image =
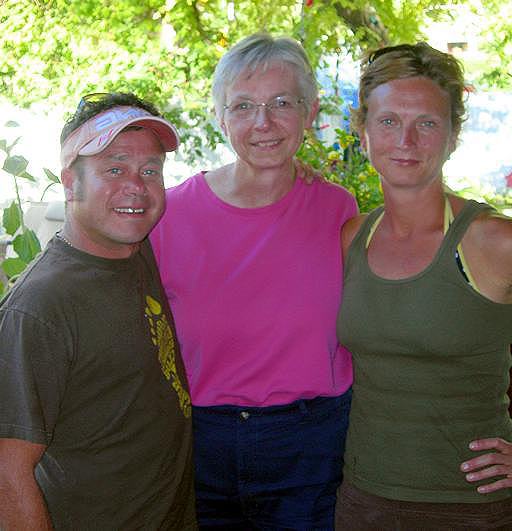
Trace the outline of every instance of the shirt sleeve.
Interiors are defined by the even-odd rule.
[[[42,444],[50,443],[59,412],[59,408],[65,389],[65,384],[70,364],[63,332],[53,325],[17,309],[1,309],[0,314],[0,437],[20,439]]]

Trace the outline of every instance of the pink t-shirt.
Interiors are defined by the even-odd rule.
[[[341,395],[352,383],[351,354],[336,343],[336,318],[341,294],[342,268],[340,248],[340,226],[357,212],[355,199],[341,186],[319,181],[309,185],[298,178],[290,192],[274,204],[259,208],[239,208],[223,202],[209,188],[202,172],[166,192],[167,205],[165,214],[151,234],[151,240],[165,289],[173,312],[189,382],[193,404],[199,406],[224,405],[266,406],[290,403],[298,399]]]

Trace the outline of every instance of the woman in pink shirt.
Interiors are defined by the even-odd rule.
[[[294,157],[303,139],[305,128],[311,127],[318,110],[317,87],[314,74],[302,47],[292,39],[256,34],[239,42],[221,59],[215,71],[213,94],[217,117],[237,157],[234,163],[207,172],[203,171],[167,192],[167,210],[151,237],[163,281],[174,315],[188,376],[194,410],[197,505],[202,528],[235,529],[332,529],[337,485],[341,482],[344,444],[351,394],[352,371],[350,353],[337,344],[335,325],[341,294],[342,263],[340,258],[339,231],[344,222],[357,213],[355,199],[343,188],[317,179],[311,184],[296,178]]]

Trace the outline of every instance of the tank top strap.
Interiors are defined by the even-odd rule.
[[[368,214],[362,223],[351,244],[348,255],[355,253],[365,253],[367,241],[375,225],[384,211],[384,206],[379,206]]]
[[[452,221],[446,234],[443,244],[443,252],[449,252],[450,260],[472,221],[482,212],[495,210],[491,206],[474,200],[468,200],[462,209]]]

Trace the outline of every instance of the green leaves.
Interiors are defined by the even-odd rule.
[[[13,249],[18,256],[14,258],[8,258],[2,262],[2,268],[9,279],[19,275],[41,250],[40,243],[34,231],[22,226],[22,213],[18,204],[13,201],[10,206],[4,209],[2,219],[5,231],[11,236],[16,234],[21,229],[21,233],[17,234],[12,242]]]
[[[46,168],[43,168],[43,170],[48,179],[53,183],[58,184],[60,184],[60,180],[58,176],[56,175],[50,170]]]
[[[12,280],[23,272],[30,262],[37,256],[41,249],[39,241],[34,231],[27,229],[25,233],[17,235],[12,243],[15,252],[18,254],[18,257],[10,257],[4,260],[1,265],[2,268],[7,277]]]
[[[27,264],[34,259],[37,254],[41,251],[40,243],[34,231],[27,228],[25,232],[16,236],[13,242],[13,247],[18,256],[22,260]]]
[[[341,129],[335,129],[336,137],[335,147],[327,145],[317,138],[311,131],[307,131],[302,145],[298,152],[297,157],[314,168],[327,180],[344,186],[356,198],[360,212],[369,212],[382,203],[383,198],[378,174],[361,151],[357,137]]]
[[[28,165],[28,161],[22,156],[9,156],[4,160],[3,170],[17,177],[19,177],[35,182],[36,180],[32,175],[25,171]]]
[[[9,145],[5,139],[0,139],[0,149],[7,154],[2,167],[3,171],[11,175],[15,185],[16,199],[7,207],[3,209],[1,220],[4,232],[14,238],[10,243],[14,252],[17,256],[7,258],[1,263],[1,267],[9,280],[9,286],[16,278],[38,254],[41,250],[40,242],[34,231],[26,227],[23,220],[22,200],[20,194],[19,179],[26,179],[33,182],[37,179],[27,172],[28,160],[20,155],[11,155],[12,150],[18,142],[19,138]],[[48,186],[61,182],[58,177],[50,169],[44,168],[45,175],[50,182]],[[8,122],[7,126],[14,127],[18,125],[14,122]],[[0,283],[0,296],[6,288]]]
[[[26,169],[28,165],[28,161],[22,156],[11,156],[6,158],[4,162],[3,169],[6,172],[16,176],[21,176]]]
[[[25,227],[25,231],[17,235],[12,242],[13,249],[18,256],[6,258],[0,265],[9,280],[13,280],[22,273],[31,261],[38,255],[41,250],[40,243],[34,231]],[[19,216],[12,207],[17,205],[12,204],[8,209],[4,209],[4,226],[5,224],[6,211],[10,211],[10,214],[14,217]],[[3,292],[4,286],[0,284],[0,295]],[[19,227],[20,217],[14,223],[17,221]]]
[[[114,90],[132,91],[161,107],[187,137],[180,150],[182,156],[198,165],[206,147],[219,141],[218,135],[210,126],[210,93],[213,70],[220,57],[236,42],[255,31],[266,30],[275,34],[288,34],[302,41],[314,66],[340,49],[355,56],[370,45],[407,40],[412,35],[416,35],[430,13],[444,13],[449,9],[432,0],[381,0],[371,3],[361,0],[316,0],[307,7],[296,0],[238,0],[232,3],[221,0],[123,0],[53,0],[49,3],[30,0],[0,0],[8,15],[0,18],[0,92],[19,105],[27,106],[43,99],[49,110],[74,109],[80,94]]]
[[[17,276],[22,273],[28,264],[19,258],[7,258],[2,262],[1,266],[4,272],[9,279]]]
[[[21,224],[22,213],[17,203],[13,201],[9,207],[5,208],[3,212],[3,216],[2,220],[5,231],[10,235],[14,235],[19,228]]]

